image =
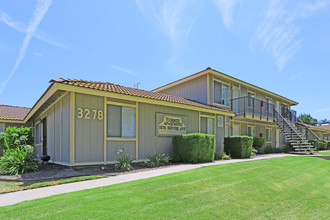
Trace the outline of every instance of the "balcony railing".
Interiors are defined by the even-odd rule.
[[[262,120],[273,121],[275,116],[274,109],[274,105],[258,99],[246,96],[247,97],[243,97],[232,99],[231,102],[231,110],[235,112],[237,117],[238,116],[242,116],[246,117],[249,116],[249,117]]]

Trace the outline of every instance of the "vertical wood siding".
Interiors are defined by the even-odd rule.
[[[193,100],[195,100],[202,103],[208,103],[207,92],[207,79],[206,75],[205,75],[181,84],[167,89],[160,92],[167,94],[181,97]]]
[[[152,154],[156,152],[160,153],[164,153],[172,155],[172,144],[171,137],[157,137],[155,141],[156,131],[156,112],[165,113],[179,115],[183,115],[188,117],[188,124],[186,125],[187,133],[191,133],[198,132],[199,128],[199,116],[197,111],[188,110],[169,107],[160,106],[148,104],[140,103],[139,106],[139,127],[139,136],[138,141],[139,147],[139,151],[138,159],[146,159],[146,153]]]
[[[92,119],[92,110],[100,110],[104,111],[104,98],[102,97],[82,94],[76,93],[76,103],[75,101],[76,108],[84,108],[82,109],[88,108],[91,112],[91,119],[80,118],[79,120],[77,117],[77,112],[76,110],[75,131],[75,163],[83,163],[100,162],[104,161],[104,120]]]

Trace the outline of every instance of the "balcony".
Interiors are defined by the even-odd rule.
[[[274,110],[275,106],[272,104],[265,101],[250,97],[246,96],[244,97],[237,98],[231,100],[231,110],[236,113],[236,118],[244,118],[258,120],[273,122],[274,121],[276,116]],[[294,117],[296,116],[290,112],[294,112],[293,111],[289,111],[286,106],[285,108],[284,105],[282,108],[278,109],[285,118],[290,119],[290,121],[295,121]]]

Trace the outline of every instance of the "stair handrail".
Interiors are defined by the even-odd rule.
[[[318,137],[308,126],[299,119],[299,117],[297,117],[297,116],[290,108],[286,108],[291,112],[291,114],[295,115],[295,119],[297,120],[297,118],[300,124],[301,124],[306,128],[319,140],[320,140],[322,139]]]
[[[291,125],[277,110],[274,106],[274,109],[277,113],[290,127],[299,137],[302,142],[303,140],[303,139],[299,134]]]

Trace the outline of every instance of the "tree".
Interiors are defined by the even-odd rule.
[[[326,124],[330,123],[330,120],[324,119],[322,121],[321,119],[318,123],[321,125],[322,124]]]
[[[317,123],[317,119],[313,118],[310,114],[300,114],[298,118],[304,123],[306,124],[313,125],[317,125],[318,121]]]

